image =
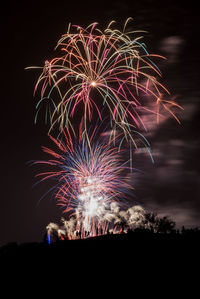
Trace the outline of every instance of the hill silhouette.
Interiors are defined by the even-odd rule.
[[[108,260],[114,258],[131,260],[136,257],[148,258],[149,257],[156,259],[160,256],[166,257],[170,256],[174,258],[183,256],[185,260],[192,253],[192,257],[198,257],[200,248],[200,229],[187,229],[183,228],[181,232],[174,230],[170,233],[155,233],[148,229],[140,229],[130,230],[126,233],[116,234],[110,234],[82,239],[57,241],[49,245],[46,239],[40,243],[24,243],[20,244],[14,243],[10,243],[5,245],[0,248],[0,258],[1,262],[27,262],[29,263],[34,261],[41,262],[57,260],[82,261],[86,259],[97,261],[100,258],[106,257]]]

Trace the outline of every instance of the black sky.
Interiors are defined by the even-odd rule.
[[[163,73],[163,83],[168,86],[172,94],[178,95],[177,100],[185,109],[180,118],[182,122],[181,127],[169,118],[158,127],[150,122],[151,132],[148,137],[151,143],[156,164],[152,164],[147,157],[137,156],[135,162],[140,169],[144,170],[144,174],[133,177],[136,199],[148,209],[156,211],[161,214],[170,214],[179,225],[194,226],[200,225],[199,177],[200,169],[199,155],[200,149],[198,124],[200,111],[199,68],[200,64],[199,19],[196,1],[191,1],[185,4],[180,1],[155,1],[151,0],[135,1],[115,1],[89,1],[80,3],[73,1],[40,1],[8,3],[1,10],[1,142],[1,189],[0,212],[0,244],[15,241],[19,242],[38,241],[42,240],[46,225],[51,221],[56,221],[60,220],[61,212],[52,201],[44,200],[37,204],[49,185],[40,185],[33,189],[34,179],[34,169],[27,166],[27,162],[33,159],[42,159],[41,146],[49,144],[46,134],[48,129],[42,122],[34,126],[35,104],[33,97],[33,90],[37,77],[37,72],[23,70],[28,66],[34,65],[43,66],[45,59],[51,59],[54,55],[54,48],[59,38],[66,30],[69,22],[85,26],[95,21],[99,22],[102,29],[114,18],[121,26],[127,17],[131,16],[134,20],[132,24],[135,29],[143,29],[148,31],[144,38],[150,52],[160,53],[168,57],[168,62],[160,67]]]

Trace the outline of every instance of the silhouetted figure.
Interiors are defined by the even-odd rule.
[[[184,226],[182,226],[181,232],[183,235],[186,231]]]
[[[127,234],[131,235],[133,232],[133,230],[129,228],[128,227]]]

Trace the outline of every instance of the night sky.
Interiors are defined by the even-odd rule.
[[[151,118],[146,120],[149,130],[146,135],[151,144],[155,163],[152,165],[150,158],[142,153],[135,155],[135,167],[139,168],[144,172],[132,175],[134,189],[133,200],[144,206],[148,210],[156,212],[160,215],[169,215],[175,220],[178,226],[200,226],[200,201],[199,196],[200,176],[200,162],[199,155],[200,151],[199,134],[200,104],[199,73],[200,61],[199,56],[200,50],[199,33],[199,9],[197,9],[197,1],[191,1],[184,4],[180,1],[156,1],[150,0],[136,1],[113,1],[82,1],[82,5],[75,1],[40,1],[8,3],[1,9],[1,86],[0,91],[1,103],[1,171],[0,222],[0,245],[10,242],[22,242],[41,241],[45,232],[45,227],[51,221],[58,222],[61,216],[61,210],[56,206],[54,201],[47,198],[39,202],[40,198],[47,190],[50,184],[41,184],[34,188],[36,169],[27,165],[27,161],[46,158],[41,150],[41,145],[49,145],[49,140],[46,135],[48,128],[42,121],[34,125],[36,99],[33,99],[33,91],[39,72],[32,70],[25,70],[25,67],[34,65],[43,66],[46,59],[54,58],[54,48],[59,38],[67,29],[68,23],[77,24],[84,27],[95,21],[99,22],[99,27],[103,29],[113,18],[122,26],[127,17],[131,16],[135,20],[131,23],[132,29],[140,29],[149,31],[144,36],[144,41],[147,45],[149,52],[165,55],[169,60],[159,65],[163,74],[162,82],[167,86],[178,103],[182,105],[184,109],[179,115],[181,125],[171,118],[167,118],[157,126]]]

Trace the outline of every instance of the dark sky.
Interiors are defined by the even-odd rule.
[[[1,10],[1,87],[0,91],[1,101],[1,184],[0,217],[0,245],[14,241],[20,242],[41,241],[47,224],[51,221],[58,221],[62,213],[52,200],[43,200],[38,204],[39,199],[46,190],[48,185],[42,185],[32,188],[35,181],[34,176],[35,170],[27,166],[27,162],[33,159],[42,159],[41,146],[50,144],[46,134],[48,129],[42,122],[34,126],[35,104],[33,97],[33,89],[38,75],[37,71],[24,71],[25,67],[33,65],[43,66],[45,59],[51,59],[54,55],[54,48],[59,38],[66,30],[69,22],[85,26],[95,21],[99,22],[102,29],[114,18],[121,26],[127,17],[131,16],[134,20],[132,25],[136,29],[147,30],[144,39],[150,52],[163,54],[168,58],[168,62],[160,66],[163,73],[163,82],[170,90],[172,94],[178,96],[176,100],[186,109],[180,114],[181,126],[171,119],[167,119],[158,126],[149,119],[149,129],[148,137],[151,143],[155,164],[151,163],[149,158],[139,153],[135,159],[135,165],[144,171],[144,174],[133,176],[133,184],[135,188],[135,198],[146,208],[157,212],[161,215],[171,215],[178,225],[193,226],[200,226],[199,174],[200,170],[199,154],[200,149],[198,125],[200,114],[199,68],[200,64],[199,18],[196,0],[185,4],[180,1],[155,1],[151,0],[135,1],[90,1],[80,4],[76,1],[40,1],[8,3]]]

